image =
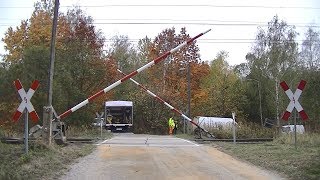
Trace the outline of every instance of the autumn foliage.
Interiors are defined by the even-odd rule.
[[[58,113],[62,113],[123,76],[116,71],[118,67],[127,74],[132,71],[191,38],[184,27],[178,33],[174,27],[163,30],[152,40],[147,37],[139,42],[138,46],[134,47],[125,37],[114,37],[114,42],[108,51],[104,52],[105,39],[93,24],[93,20],[78,8],[72,8],[65,14],[59,13],[57,32],[55,69],[53,93],[53,106]],[[32,79],[40,79],[40,86],[32,101],[41,117],[42,107],[46,104],[47,84],[47,70],[49,66],[49,53],[52,17],[52,8],[43,2],[36,5],[35,10],[30,18],[22,21],[20,26],[15,29],[9,28],[3,40],[8,53],[4,57],[7,66],[4,86],[12,87],[1,99],[1,124],[7,127],[15,127],[11,120],[11,115],[16,108],[19,101],[13,88],[11,82],[19,77],[26,86]],[[151,91],[185,114],[188,114],[188,65],[190,65],[191,116],[212,114],[210,107],[211,98],[209,85],[204,85],[210,74],[210,65],[200,60],[199,49],[196,42],[183,48],[160,63],[140,74],[135,79],[146,86]],[[168,117],[174,115],[176,119],[180,119],[179,115],[174,113],[166,106],[144,92],[130,82],[126,82],[109,93],[98,98],[94,102],[66,118],[69,125],[90,125],[95,116],[95,112],[102,111],[102,103],[107,100],[129,100],[134,102],[135,132],[162,134],[166,132]]]
[[[61,113],[84,99],[89,95],[98,91],[105,85],[114,81],[116,73],[114,66],[115,61],[109,59],[103,55],[104,38],[101,34],[92,24],[91,18],[86,16],[79,8],[75,8],[68,11],[67,14],[60,14],[58,20],[56,49],[53,102],[56,112]],[[36,5],[35,10],[29,19],[21,21],[21,25],[14,30],[12,27],[8,29],[3,39],[7,53],[4,57],[5,64],[4,75],[0,78],[5,82],[1,84],[1,90],[9,87],[9,91],[2,91],[0,105],[1,121],[1,125],[8,127],[12,127],[16,126],[11,122],[11,116],[16,109],[20,101],[12,83],[16,79],[20,79],[24,85],[26,90],[34,78],[40,80],[40,86],[32,99],[32,101],[40,117],[42,116],[42,108],[46,103],[46,99],[48,79],[49,51],[51,38],[52,18],[51,7],[47,7],[40,3]],[[112,92],[102,97],[97,99],[97,104],[86,108],[87,112],[76,114],[67,120],[75,124],[88,124],[95,112],[99,110],[106,98],[112,96]]]
[[[53,89],[53,107],[59,115],[124,76],[116,71],[119,69],[128,74],[182,43],[190,38],[186,28],[182,28],[178,31],[173,27],[161,30],[157,36],[152,38],[148,37],[141,39],[137,45],[132,44],[126,36],[115,36],[106,51],[106,40],[102,33],[94,26],[92,18],[88,16],[78,7],[74,7],[66,13],[60,13],[58,19]],[[248,85],[244,77],[259,79],[263,87],[271,86],[269,79],[264,79],[255,66],[264,61],[253,54],[248,54],[249,64],[244,64],[235,68],[227,64],[228,52],[221,51],[209,62],[202,61],[199,52],[196,40],[159,63],[133,78],[183,113],[188,115],[188,66],[190,66],[190,88],[191,96],[190,103],[191,109],[190,118],[197,116],[231,116],[232,111],[237,113],[237,121],[243,121],[248,120],[259,123],[258,92],[253,83]],[[42,108],[47,104],[47,89],[51,34],[53,12],[49,2],[44,0],[35,5],[35,10],[29,19],[23,20],[17,28],[10,27],[2,40],[5,44],[6,53],[3,57],[4,61],[0,66],[0,127],[16,130],[23,130],[23,124],[21,120],[16,125],[10,120],[20,101],[12,82],[16,79],[20,79],[27,90],[34,79],[40,80],[40,86],[32,99],[33,104],[40,117],[42,117]],[[95,112],[103,111],[102,104],[108,100],[128,100],[134,102],[134,124],[135,132],[146,133],[163,134],[167,132],[167,119],[172,116],[182,124],[183,120],[166,106],[140,89],[134,83],[127,81],[106,94],[99,97],[92,103],[70,115],[65,120],[70,126],[90,125],[95,117]],[[262,99],[266,101],[263,105],[264,117],[273,117],[274,111],[273,99],[268,101],[272,95],[265,89],[262,93]],[[317,108],[312,116],[318,118]],[[247,75],[246,70],[252,74]],[[312,82],[316,83],[315,77]],[[313,94],[307,91],[306,94]]]

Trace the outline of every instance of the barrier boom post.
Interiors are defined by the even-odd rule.
[[[87,99],[78,104],[60,115],[56,118],[59,119],[59,120],[67,116],[81,108],[91,102],[96,98],[101,95],[106,93],[112,89],[116,87],[130,78],[145,70],[146,69],[151,67],[152,66],[157,64],[170,55],[176,52],[183,47],[184,47],[190,44],[198,38],[209,32],[212,29],[210,29],[206,31],[202,33],[201,33],[194,37],[186,41],[174,48],[153,60],[138,69],[134,71],[117,81],[100,91],[95,94],[91,96]]]

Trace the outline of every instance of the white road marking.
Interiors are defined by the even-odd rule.
[[[100,143],[96,144],[98,146],[102,144],[104,144],[108,141],[112,139],[108,139]]]
[[[179,145],[163,144],[104,144],[104,145],[116,147],[199,147],[197,146],[188,144],[184,145]],[[102,145],[101,143],[100,145]]]
[[[115,146],[120,146],[125,147],[123,146],[134,147],[134,146],[141,147],[191,147],[197,147],[201,145],[195,143],[191,141],[180,138],[172,137],[152,137],[148,136],[146,137],[114,137],[110,139],[105,140],[102,142],[95,145],[99,145],[97,146],[104,144],[104,145]]]
[[[184,141],[192,144],[196,146],[200,146],[200,145],[185,139],[177,138],[183,140]]]

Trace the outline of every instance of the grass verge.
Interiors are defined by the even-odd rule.
[[[72,163],[76,162],[78,158],[85,156],[91,153],[95,148],[95,146],[91,144],[84,144],[78,143],[65,145],[61,146],[55,145],[49,147],[45,145],[41,141],[37,142],[29,142],[29,152],[27,156],[24,152],[24,144],[5,144],[0,142],[0,179],[4,179],[8,180],[15,179],[31,179],[29,180],[38,179],[56,179],[61,176],[61,173],[69,167]],[[100,128],[84,127],[77,128],[72,128],[67,131],[67,138],[92,138],[96,139],[109,138],[113,135],[104,129],[101,136]],[[4,134],[0,131],[1,137]]]
[[[313,180],[320,179],[320,141],[319,134],[315,134],[311,135],[300,135],[298,138],[297,150],[292,143],[292,137],[288,136],[283,136],[275,140],[276,141],[260,144],[238,144],[234,145],[233,143],[218,142],[212,143],[223,151],[240,159],[243,159],[255,165],[286,175],[290,179],[295,179],[299,180],[304,179],[311,179]]]
[[[112,133],[107,131],[106,129],[102,128],[102,132],[100,128],[101,127],[87,126],[82,126],[78,127],[69,127],[67,131],[66,132],[66,136],[69,138],[87,138],[104,139],[108,139],[112,137]]]
[[[94,145],[84,144],[72,144],[65,146],[56,146],[48,147],[44,145],[39,142],[35,142],[29,143],[29,152],[27,156],[24,152],[24,145],[4,144],[0,142],[0,157],[1,161],[0,166],[0,179],[4,179],[8,180],[13,179],[54,179],[60,176],[60,172],[65,169],[77,159],[91,153],[94,149]]]

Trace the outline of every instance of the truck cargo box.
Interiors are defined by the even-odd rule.
[[[106,129],[110,129],[112,131],[125,131],[125,132],[131,129],[132,129],[133,123],[133,103],[130,101],[106,101],[104,105],[105,109],[105,123]]]

